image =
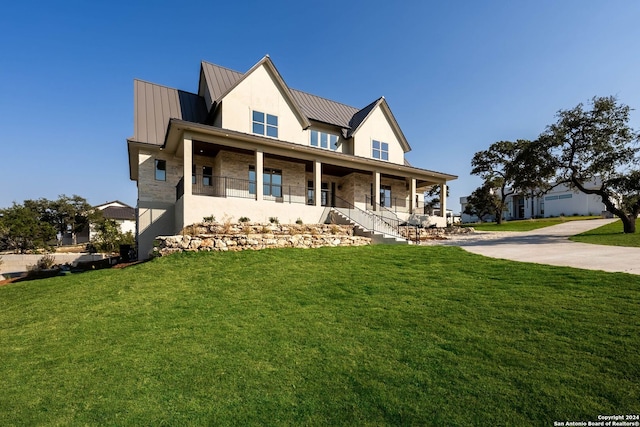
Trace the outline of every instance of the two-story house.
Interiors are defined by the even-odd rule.
[[[128,141],[130,178],[138,183],[137,225],[138,252],[143,259],[150,251],[156,236],[177,233],[187,225],[202,221],[204,217],[215,216],[218,221],[247,217],[254,221],[266,221],[276,217],[281,223],[323,223],[333,211],[347,208],[367,216],[396,216],[401,220],[424,215],[422,193],[435,185],[445,188],[447,182],[457,176],[410,166],[404,158],[410,146],[383,96],[361,109],[289,88],[267,55],[244,74],[202,61],[197,94],[138,80],[134,82],[134,135]],[[440,212],[446,213],[446,191],[441,191]],[[430,222],[445,226],[445,217],[431,217]]]

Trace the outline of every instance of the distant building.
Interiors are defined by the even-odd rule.
[[[116,200],[99,205],[93,207],[102,211],[104,218],[114,220],[119,226],[122,233],[131,232],[135,237],[136,227],[136,213],[135,208]],[[94,238],[96,233],[93,229],[93,225],[91,223],[90,226],[76,233],[76,243],[87,243]],[[71,233],[67,233],[63,236],[62,243],[64,245],[73,244],[73,239]]]
[[[601,215],[607,210],[599,196],[586,194],[562,184],[558,186],[541,196],[528,196],[517,194],[506,196],[506,208],[503,214],[503,219],[507,220],[580,215]],[[480,222],[477,216],[464,213],[468,202],[468,196],[460,198],[461,210],[461,219],[463,223]],[[589,189],[599,188],[601,182],[597,180],[586,185]],[[487,215],[482,220],[486,222],[495,221],[495,216]]]

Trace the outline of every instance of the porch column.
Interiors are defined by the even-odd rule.
[[[417,194],[416,191],[416,179],[412,178],[410,180],[410,199],[409,203],[410,213],[417,213],[418,209],[418,207],[416,201]]]
[[[192,140],[189,135],[185,135],[183,139],[183,182],[184,198],[191,197],[193,193],[192,175],[193,153],[192,144]]]
[[[374,171],[374,192],[372,200],[372,208],[375,212],[377,209],[377,204],[379,203],[380,193],[380,174],[377,170],[375,173]]]
[[[263,186],[264,172],[263,151],[255,151],[255,159],[256,167],[255,165],[256,179],[256,201],[263,201],[263,191],[264,187]]]
[[[446,182],[440,185],[440,208],[441,214],[440,216],[446,219],[446,207],[447,187]]]
[[[321,162],[314,161],[313,165],[314,181],[314,190],[315,206],[320,207],[322,199],[321,191],[321,186],[322,166]]]

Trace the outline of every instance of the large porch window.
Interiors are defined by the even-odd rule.
[[[277,169],[265,168],[263,170],[263,196],[282,197],[282,171]],[[256,195],[256,175],[255,166],[251,165],[249,167],[249,194]]]

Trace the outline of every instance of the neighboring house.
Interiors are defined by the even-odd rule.
[[[134,236],[136,232],[136,212],[135,208],[116,200],[116,201],[109,202],[101,205],[95,206],[95,208],[101,210],[105,219],[113,220],[119,227],[121,232],[125,234],[131,232]],[[90,238],[93,239],[95,233],[92,229]]]
[[[135,208],[116,200],[99,205],[93,207],[102,211],[104,218],[114,220],[119,226],[121,232],[124,233],[130,232],[135,235],[136,229],[136,215]],[[93,223],[87,228],[85,228],[76,234],[76,243],[86,243],[93,239],[96,233],[93,228]],[[72,244],[72,236],[71,233],[64,235],[63,244]]]
[[[331,215],[365,223],[377,217],[424,220],[424,204],[419,196],[434,185],[444,186],[457,176],[410,166],[404,158],[410,146],[383,96],[361,109],[289,88],[268,55],[243,74],[205,61],[201,63],[197,94],[138,80],[134,80],[134,134],[128,141],[130,178],[138,182],[137,231],[138,253],[144,257],[151,250],[155,236],[177,233],[188,225],[202,221],[204,217],[214,216],[219,222],[247,217],[252,221],[265,221],[276,217],[281,223],[323,223]],[[429,217],[430,222],[445,226],[445,217]],[[441,206],[446,207],[446,198],[442,197]]]
[[[516,194],[507,196],[506,201],[507,206],[502,218],[506,220],[525,219],[540,217],[551,217],[581,215],[605,215],[606,208],[598,195],[590,195],[571,189],[562,183],[541,196],[527,196]],[[476,222],[480,221],[477,216],[464,213],[467,203],[467,197],[460,197],[462,223]],[[597,180],[586,185],[587,188],[597,188],[601,185]],[[495,221],[494,216],[484,216],[483,221]]]

